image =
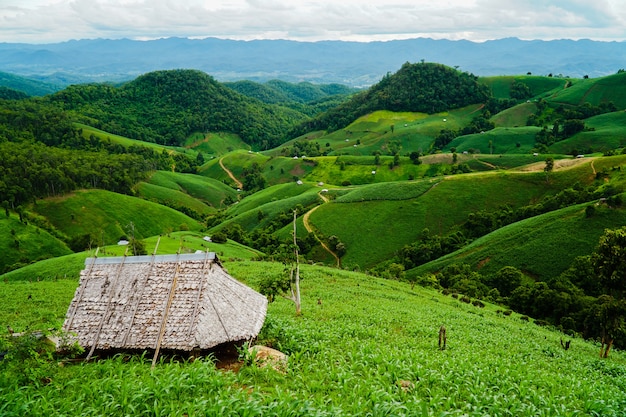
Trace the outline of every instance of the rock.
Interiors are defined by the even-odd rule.
[[[281,373],[285,373],[287,369],[287,365],[288,359],[287,355],[275,349],[266,346],[256,345],[249,348],[249,352],[253,358],[254,363],[261,367],[270,367]]]

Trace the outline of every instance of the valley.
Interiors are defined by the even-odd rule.
[[[93,363],[61,367],[35,354],[22,371],[6,360],[0,414],[47,413],[170,415],[174,413],[237,415],[618,415],[626,406],[624,315],[615,313],[613,325],[602,316],[623,289],[607,287],[597,269],[599,244],[609,231],[626,228],[626,72],[595,78],[565,78],[529,75],[477,77],[441,64],[407,63],[366,90],[279,82],[227,86],[201,71],[179,70],[149,72],[123,84],[77,84],[43,97],[0,98],[0,201],[5,211],[0,217],[0,322],[18,331],[59,329],[87,256],[122,256],[127,250],[146,255],[214,251],[231,275],[258,290],[271,281],[283,281],[293,248],[294,213],[299,262],[302,266],[303,316],[295,316],[291,302],[279,296],[270,306],[259,340],[290,355],[287,374],[245,365],[237,373],[216,370],[210,357],[194,362],[164,362],[152,373],[143,356],[122,355]],[[599,340],[609,334],[614,348],[609,358],[598,359]],[[435,337],[442,324],[449,330],[449,348],[439,351]],[[148,401],[157,405],[152,413],[141,407]],[[562,348],[562,339],[573,341],[571,350]]]

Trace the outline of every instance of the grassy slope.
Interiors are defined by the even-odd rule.
[[[491,153],[489,142],[491,141],[493,149],[492,154],[529,154],[535,146],[535,135],[541,129],[537,127],[525,127],[509,128],[510,127],[496,128],[487,132],[462,136],[456,138],[446,146],[446,150],[455,147],[457,153],[467,151],[474,149],[484,153]]]
[[[260,252],[230,240],[222,244],[208,242],[203,239],[206,235],[198,232],[185,231],[171,233],[161,236],[152,236],[144,240],[147,252],[152,254],[158,241],[156,254],[191,253],[199,250],[204,251],[208,250],[217,253],[221,260],[248,260],[260,256]],[[90,251],[72,254],[44,260],[32,264],[10,272],[1,276],[3,280],[8,282],[23,281],[56,280],[66,278],[78,278],[80,272],[84,266],[85,258],[96,255],[96,249]],[[97,257],[116,256],[122,256],[126,250],[125,246],[112,245],[98,248]]]
[[[520,175],[503,173],[447,177],[444,181],[432,182],[430,190],[416,197],[401,188],[407,186],[400,183],[391,183],[384,187],[379,187],[384,193],[394,195],[393,199],[376,199],[370,196],[371,201],[340,203],[341,199],[348,200],[350,193],[333,203],[323,205],[311,215],[310,222],[325,236],[336,235],[345,243],[348,251],[343,260],[346,265],[358,264],[362,267],[371,267],[376,263],[384,260],[404,245],[414,242],[426,227],[433,233],[447,233],[465,221],[468,213],[484,209],[494,209],[507,204],[513,207],[530,204],[545,195],[552,193],[558,189],[546,183],[542,173]],[[415,181],[413,186],[421,190],[423,185],[422,181]],[[406,200],[397,200],[397,196],[405,196]]]
[[[524,83],[529,87],[533,96],[540,96],[549,94],[563,88],[568,80],[559,78],[536,76],[496,76],[492,77],[482,77],[478,80],[491,88],[492,92],[496,98],[510,98],[510,89],[513,81]]]
[[[485,274],[493,273],[505,266],[514,266],[540,281],[544,281],[557,276],[571,265],[575,257],[589,254],[594,251],[599,238],[607,228],[614,228],[626,225],[626,210],[608,208],[600,205],[592,217],[586,217],[585,210],[588,203],[559,210],[515,223],[504,227],[478,239],[463,249],[409,271],[409,275],[422,275],[427,272],[437,272],[447,265],[465,263]]]
[[[104,240],[105,244],[116,242],[122,235],[128,235],[128,226],[132,221],[135,226],[135,232],[138,237],[146,237],[180,229],[184,225],[192,230],[199,230],[200,226],[196,221],[172,209],[150,202],[133,197],[100,190],[80,191],[64,197],[46,199],[31,208],[36,212],[48,218],[55,227],[69,236],[76,236],[89,233],[99,241]]]
[[[412,290],[405,284],[368,277],[361,274],[302,265],[303,316],[295,318],[293,304],[282,298],[269,305],[267,318],[259,342],[272,345],[289,355],[289,370],[285,375],[272,370],[245,366],[238,372],[217,372],[210,361],[161,363],[153,370],[138,358],[118,357],[77,366],[56,367],[56,373],[48,384],[31,385],[18,389],[10,385],[0,391],[3,415],[87,414],[92,415],[132,414],[243,415],[444,415],[453,416],[514,415],[519,417],[543,415],[595,415],[618,416],[626,405],[626,355],[615,351],[609,360],[598,360],[596,345],[574,338],[570,351],[561,350],[559,339],[564,335],[520,320],[515,314],[509,317],[496,314],[494,305],[481,309],[425,289]],[[24,307],[52,317],[62,316],[73,294],[73,287],[58,283],[0,283],[5,288],[0,293],[3,303],[23,298],[25,294],[52,291],[47,286],[54,284],[57,304],[41,303]],[[264,277],[282,273],[281,264],[244,262],[225,264],[230,273],[255,288]],[[447,327],[448,343],[444,352],[437,349],[437,332],[442,323]],[[401,389],[402,381],[407,381],[408,389]]]
[[[626,147],[626,111],[619,111],[600,115],[585,120],[585,125],[588,130],[577,134],[572,137],[554,144],[550,148],[550,152],[561,153],[570,153],[574,148],[581,153],[585,153],[590,149],[595,152],[601,152],[618,148]]]
[[[557,92],[554,96],[550,97],[550,102],[577,105],[587,102],[593,105],[598,105],[603,102],[612,102],[616,105],[618,109],[626,109],[626,73],[621,73],[601,78],[593,79],[580,80],[568,88]]]
[[[210,213],[215,211],[211,208],[219,209],[224,207],[224,200],[229,197],[236,198],[236,191],[227,186],[223,183],[214,179],[198,175],[177,173],[164,171],[158,171],[153,174],[146,183],[140,183],[137,188],[140,197],[155,201],[160,203],[169,202],[175,205],[187,206],[200,213]]]
[[[0,219],[0,271],[16,262],[29,264],[32,261],[70,254],[71,250],[67,247],[65,243],[59,240],[47,232],[31,224],[24,224],[20,222],[17,215],[11,214],[8,218],[3,215]]]
[[[207,134],[197,133],[190,136],[185,143],[185,148],[201,152],[206,155],[220,156],[235,150],[240,149],[249,150],[250,146],[241,140],[240,136],[233,134],[220,132],[218,133],[205,133]]]

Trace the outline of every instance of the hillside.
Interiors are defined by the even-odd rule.
[[[20,92],[28,96],[44,96],[59,91],[62,87],[54,84],[38,81],[32,78],[19,76],[14,74],[4,72],[0,72],[0,88],[3,87]]]
[[[133,197],[101,190],[83,190],[66,196],[47,199],[40,201],[30,209],[36,213],[47,218],[54,227],[71,238],[75,238],[85,235],[89,236],[95,246],[101,246],[115,243],[123,236],[130,237],[133,228],[136,237],[140,239],[173,231],[186,229],[193,230],[199,230],[200,226],[197,221],[173,209]]]
[[[279,144],[290,126],[305,119],[303,114],[290,109],[264,104],[259,101],[247,98],[222,85],[204,72],[188,70],[171,70],[148,73],[118,87],[107,84],[88,84],[71,86],[47,98],[53,103],[63,103],[65,108],[72,111],[79,121],[105,131],[135,139],[169,145],[181,146],[189,135],[198,132],[230,132],[238,134],[246,143],[261,148],[269,148]]]
[[[600,360],[596,345],[520,319],[519,314],[503,315],[491,303],[481,308],[430,290],[352,272],[302,265],[303,316],[295,317],[292,303],[281,298],[271,304],[258,343],[272,346],[290,355],[286,374],[267,368],[259,368],[245,361],[230,365],[219,355],[187,362],[164,359],[151,370],[148,356],[118,355],[78,365],[23,361],[18,368],[8,359],[0,363],[0,401],[6,416],[22,415],[25,409],[30,414],[124,414],[159,413],[167,416],[175,413],[229,415],[389,415],[514,415],[520,417],[542,415],[620,415],[626,403],[624,389],[626,358],[622,352],[613,352],[608,360]],[[11,323],[19,331],[29,324],[40,326],[61,322],[78,282],[74,278],[55,281],[2,283],[0,321]],[[256,289],[264,277],[281,274],[282,264],[262,262],[229,262],[225,264],[232,275]],[[446,350],[438,350],[438,331],[443,324],[447,330]],[[572,342],[569,351],[560,347],[563,340]],[[29,303],[20,303],[18,315],[17,301],[32,295]],[[56,303],[45,300],[51,295]]]
[[[478,83],[475,76],[438,64],[427,63],[411,64],[407,62],[393,75],[388,73],[382,80],[364,92],[357,94],[345,103],[300,126],[296,131],[301,134],[313,130],[328,130],[333,131],[344,127],[360,117],[377,110],[388,110],[396,112],[424,112],[430,114],[463,107],[473,104],[486,102],[488,95],[487,87]]]

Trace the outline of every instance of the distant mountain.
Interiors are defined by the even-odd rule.
[[[277,79],[292,82],[337,83],[355,86],[369,86],[380,80],[387,72],[394,71],[406,62],[428,61],[440,63],[481,76],[525,74],[529,72],[539,75],[551,74],[574,77],[595,77],[609,75],[626,66],[626,42],[605,42],[586,40],[527,41],[511,38],[482,42],[435,40],[426,38],[366,43],[337,41],[303,42],[280,40],[237,41],[212,38],[197,40],[178,38],[169,38],[150,41],[116,40],[78,40],[53,44],[28,44],[0,43],[0,70],[46,81],[48,76],[54,84],[65,81],[68,85],[77,81],[124,81],[150,71],[181,68],[202,70],[221,81],[251,80],[262,81]]]
[[[53,84],[11,74],[2,72],[0,72],[0,87],[7,88],[24,94],[28,96],[43,96],[60,90],[63,88],[57,84]]]

